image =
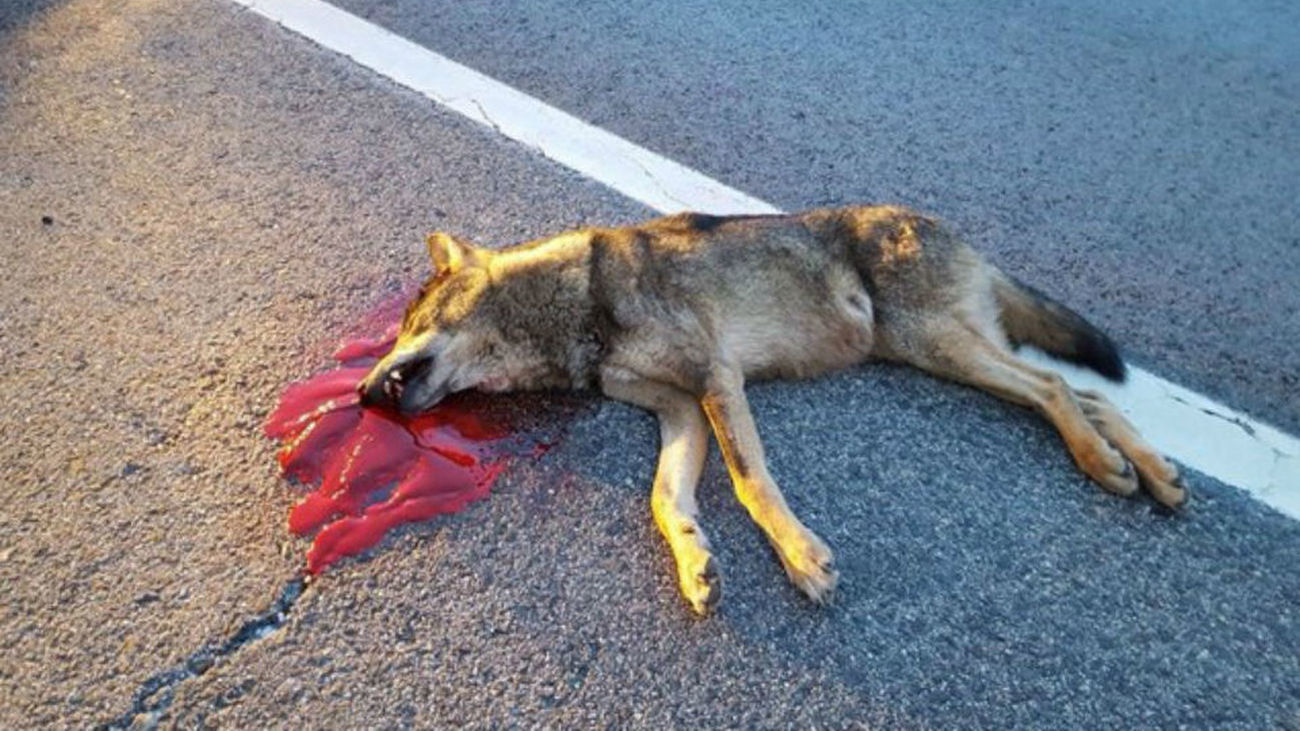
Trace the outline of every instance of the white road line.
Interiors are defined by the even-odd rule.
[[[234,0],[308,38],[430,98],[444,106],[539,151],[546,156],[655,209],[663,211],[696,208],[722,213],[779,212],[775,207],[730,188],[702,174],[583,121],[346,12],[319,0]]]
[[[702,174],[605,131],[320,0],[233,0],[301,35],[502,134],[629,197],[663,213],[688,209],[721,214],[778,212],[777,207],[733,189]],[[1072,383],[1104,391],[1157,447],[1184,464],[1247,491],[1287,515],[1300,520],[1300,440],[1197,393],[1133,367],[1127,384],[1116,386],[1082,370],[1037,355],[1037,359],[1063,372]]]
[[[1021,352],[1028,360],[1048,366],[1062,373],[1072,385],[1102,391],[1116,404],[1152,444],[1180,462],[1231,485],[1241,488],[1288,516],[1300,520],[1300,440],[1207,397],[1141,369],[1130,366],[1127,381],[1122,385],[1109,382],[1092,372],[1053,359],[1027,348]]]

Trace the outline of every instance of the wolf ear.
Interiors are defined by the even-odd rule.
[[[479,250],[471,244],[446,233],[439,231],[428,235],[426,242],[431,258],[435,272],[440,275],[454,273],[465,266],[477,264],[480,259]]]

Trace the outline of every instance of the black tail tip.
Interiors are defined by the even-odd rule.
[[[1072,360],[1093,370],[1107,379],[1119,383],[1125,382],[1127,372],[1127,368],[1114,343],[1105,335],[1097,331],[1082,333],[1076,342],[1076,356]]]

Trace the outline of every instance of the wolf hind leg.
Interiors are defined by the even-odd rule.
[[[715,366],[700,401],[701,405],[713,428],[739,500],[768,538],[791,581],[816,603],[823,604],[829,601],[838,580],[838,574],[833,567],[833,555],[824,542],[794,515],[767,469],[764,452],[744,391],[744,380],[739,368]]]
[[[902,359],[936,375],[977,387],[1012,402],[1034,408],[1056,427],[1076,464],[1083,472],[1108,491],[1125,496],[1132,495],[1138,488],[1138,478],[1128,458],[1102,435],[1087,416],[1075,393],[1058,373],[1031,366],[973,327],[956,320],[932,326],[925,334],[923,347],[911,348],[901,354]]]
[[[722,583],[707,537],[699,525],[695,491],[702,472],[708,446],[708,429],[698,404],[691,396],[672,386],[645,379],[623,369],[607,368],[602,374],[602,389],[608,396],[656,412],[660,423],[661,447],[651,498],[652,512],[657,526],[667,542],[675,560],[681,593],[697,614],[704,615],[712,611],[721,599]]]
[[[1136,429],[1103,394],[1089,390],[1075,390],[1074,394],[1085,415],[1103,436],[1120,450],[1135,466],[1143,485],[1153,498],[1167,507],[1176,509],[1185,505],[1189,497],[1189,492],[1177,468],[1146,442]]]

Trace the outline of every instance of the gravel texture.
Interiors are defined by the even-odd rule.
[[[30,15],[0,39],[0,214],[5,270],[0,286],[0,490],[8,508],[0,514],[0,648],[0,726],[87,725],[119,715],[143,680],[222,636],[267,605],[301,564],[303,545],[285,532],[285,513],[294,496],[274,474],[273,445],[261,437],[260,425],[285,383],[323,365],[330,345],[363,311],[424,274],[421,234],[439,224],[475,235],[509,238],[589,220],[638,217],[642,210],[377,80],[222,2],[95,2],[76,0]]]
[[[633,220],[646,211],[224,2],[72,0],[7,6],[0,30],[0,214],[5,270],[0,287],[0,475],[0,727],[93,726],[128,714],[152,679],[193,662],[195,672],[168,685],[156,717],[124,718],[140,726],[315,727],[489,725],[1011,727],[1300,727],[1300,526],[1228,488],[1193,474],[1196,499],[1187,515],[1170,517],[1145,500],[1115,500],[1080,477],[1051,431],[1035,417],[978,393],[885,366],[811,382],[756,386],[751,395],[773,466],[795,510],[836,549],[844,585],[831,609],[813,609],[796,593],[733,497],[714,454],[699,495],[726,582],[721,614],[698,622],[677,596],[670,561],[649,520],[648,489],[655,453],[655,425],[642,412],[595,400],[568,417],[568,439],[537,462],[517,465],[490,499],[458,515],[402,530],[367,556],[341,564],[287,603],[283,624],[260,622],[300,566],[306,543],[288,536],[283,519],[295,494],[273,474],[272,446],[258,432],[282,385],[325,364],[330,343],[369,307],[423,274],[419,237],[433,226],[500,243],[582,222]],[[254,627],[269,633],[209,655]],[[1057,267],[1063,286],[1083,275]],[[732,180],[789,205],[790,198]],[[771,185],[802,177],[787,169]]]

